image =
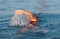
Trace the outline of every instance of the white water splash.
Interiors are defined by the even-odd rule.
[[[21,26],[28,25],[30,23],[29,20],[28,16],[24,14],[20,15],[15,15],[11,18],[10,25],[13,26],[17,26],[17,25]]]

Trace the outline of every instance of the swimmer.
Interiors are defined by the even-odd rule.
[[[22,10],[16,10],[15,13],[15,15],[20,15],[24,13],[25,14],[29,17],[30,24],[26,26],[25,24],[25,26],[21,31],[20,29],[19,33],[22,32],[26,31],[27,28],[32,29],[35,25],[37,21],[37,19],[36,15],[35,15],[28,11]]]
[[[34,14],[33,14],[30,12],[22,10],[16,10],[15,13],[15,15],[19,15],[24,13],[25,14],[29,17],[31,27],[32,27],[36,24],[37,20],[37,16]]]
[[[29,19],[29,23],[30,21],[29,25],[25,25],[23,26],[25,27],[16,34],[20,34],[24,32],[29,29],[33,29],[34,27],[38,28],[39,27],[35,26],[38,20],[36,15],[35,15],[28,11],[22,10],[16,10],[15,13],[15,15],[19,15],[23,14],[23,13],[27,15]],[[44,31],[42,32],[47,32],[45,31]]]

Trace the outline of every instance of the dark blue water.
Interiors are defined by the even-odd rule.
[[[32,32],[30,31],[22,33],[22,35],[20,36],[14,35],[23,27],[17,26],[13,27],[9,26],[9,22],[11,18],[13,15],[3,15],[5,16],[1,15],[0,18],[0,39],[54,39],[56,36],[59,37],[60,35],[60,16],[59,18],[60,14],[44,14],[40,13],[42,14],[36,14],[38,18],[38,21],[36,25],[39,27],[41,27],[39,28],[44,30],[45,29],[49,29],[49,32],[48,33],[38,32]],[[53,37],[54,37],[54,38],[53,38]]]

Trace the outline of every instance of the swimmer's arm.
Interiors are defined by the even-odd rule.
[[[30,19],[33,19],[33,15],[32,12],[26,11],[23,12],[28,15],[29,15]]]
[[[27,29],[26,25],[23,29],[18,31],[17,34],[21,34],[25,32]]]

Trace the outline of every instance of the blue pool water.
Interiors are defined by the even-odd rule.
[[[46,0],[48,1],[42,0],[35,0],[37,1],[33,0],[0,0],[0,39],[60,39],[60,14],[56,14],[60,12],[60,5],[59,7],[60,1],[58,0]],[[48,33],[38,32],[33,32],[29,31],[22,33],[21,37],[20,35],[15,35],[18,31],[22,29],[23,27],[18,26],[12,27],[9,25],[9,20],[10,22],[11,17],[13,17],[15,9],[16,10],[19,9],[20,9],[29,11],[37,15],[38,21],[36,25],[38,27],[39,27],[40,30],[46,30],[46,29],[50,31]],[[49,13],[46,13],[47,11]],[[43,13],[44,11],[45,13]],[[51,12],[51,13],[50,14],[50,12]]]

